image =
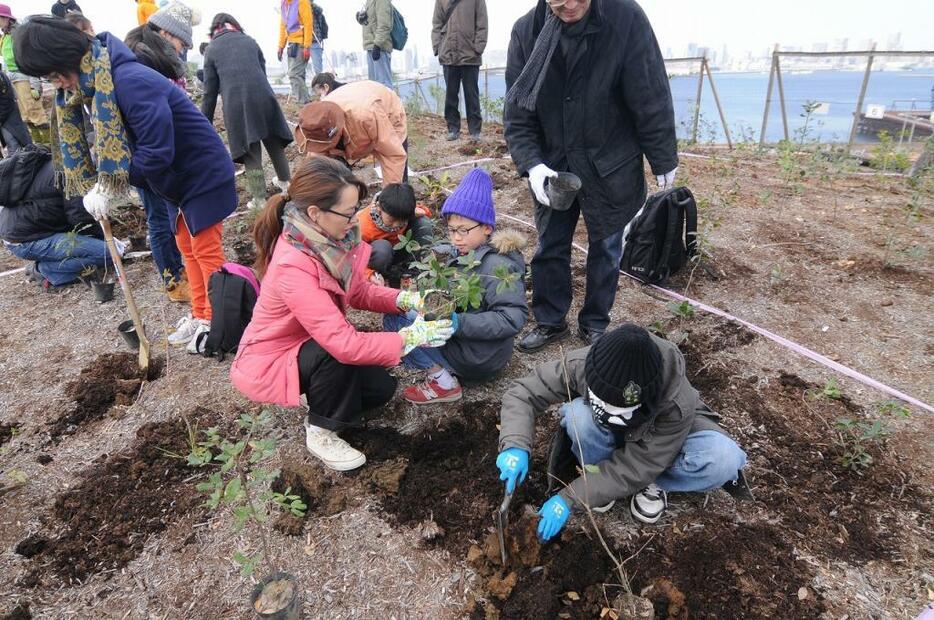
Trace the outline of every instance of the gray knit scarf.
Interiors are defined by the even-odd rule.
[[[537,99],[553,55],[559,43],[561,35],[561,23],[555,14],[551,12],[536,40],[534,47],[521,72],[507,94],[506,99],[507,103],[515,104],[530,112],[535,111]]]

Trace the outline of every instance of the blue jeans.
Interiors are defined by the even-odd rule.
[[[745,467],[747,459],[745,452],[727,435],[713,430],[705,430],[688,435],[675,461],[653,481],[666,492],[701,492],[715,489],[737,478],[738,471]],[[561,425],[566,431],[571,440],[574,452],[580,463],[597,464],[611,457],[617,447],[617,442],[612,432],[595,421],[592,410],[583,398],[578,398],[561,406]],[[582,452],[587,458],[581,458]]]
[[[440,366],[450,371],[452,367],[444,357],[440,348],[417,347],[401,359],[406,367],[421,370],[426,370],[435,366]],[[417,315],[414,310],[405,315],[384,315],[383,320],[384,331],[391,332],[397,332],[403,328],[411,325]]]
[[[48,237],[34,241],[17,244],[5,244],[12,254],[23,260],[35,262],[39,273],[55,287],[77,281],[82,271],[89,267],[104,267],[105,263],[112,269],[112,264],[106,244],[103,240],[81,235],[72,236],[65,233],[57,233]]]
[[[146,214],[149,239],[153,260],[160,275],[165,283],[178,282],[182,278],[183,263],[182,258],[171,229],[169,215],[165,202],[157,195],[149,190],[139,189],[139,194],[144,206]]]
[[[391,52],[381,51],[380,59],[374,62],[371,51],[367,50],[366,52],[368,71],[368,79],[379,82],[391,89],[393,88],[393,79],[391,65]]]
[[[316,76],[323,71],[323,47],[317,43],[313,43],[311,50],[311,59],[313,71]]]
[[[565,325],[572,299],[571,258],[573,237],[580,214],[580,203],[576,200],[568,211],[555,211],[540,205],[536,205],[536,226],[540,242],[531,263],[532,287],[532,310],[537,324],[556,328]],[[623,230],[608,237],[596,240],[590,237],[586,265],[586,289],[584,303],[578,315],[578,325],[586,330],[601,332],[605,331],[610,322],[609,315],[615,301],[619,276],[619,267],[623,249],[622,244]]]

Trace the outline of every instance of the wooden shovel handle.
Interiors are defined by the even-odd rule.
[[[140,342],[139,364],[142,370],[148,369],[149,361],[150,343],[145,333],[145,329],[127,279],[121,258],[114,242],[110,223],[108,218],[104,217],[100,222],[111,257],[115,267],[128,309]]]

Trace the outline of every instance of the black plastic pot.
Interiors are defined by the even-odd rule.
[[[140,346],[140,342],[138,334],[136,331],[134,322],[132,319],[125,321],[118,326],[118,331],[130,348],[134,350],[138,350]]]
[[[553,177],[546,179],[546,184],[545,189],[550,201],[550,208],[557,211],[565,211],[569,209],[573,203],[582,185],[581,179],[575,174],[568,172],[560,172],[557,177]]]
[[[114,299],[114,292],[115,282],[92,282],[91,287],[96,300],[100,303],[105,303]]]
[[[283,572],[279,572],[265,578],[255,586],[251,595],[250,602],[257,617],[266,620],[300,620],[302,613],[302,607],[303,597],[294,576]],[[291,586],[291,596],[288,596],[288,591],[284,592],[279,598],[276,610],[261,610],[257,604],[267,587],[278,582],[287,582],[287,586]]]
[[[445,291],[434,290],[430,292],[424,297],[423,304],[425,314],[423,318],[427,321],[432,321],[449,318],[455,309],[455,303],[453,297]]]

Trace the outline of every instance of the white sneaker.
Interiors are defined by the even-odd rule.
[[[636,519],[644,523],[651,524],[658,522],[667,506],[667,496],[666,492],[653,483],[631,497],[631,512]]]
[[[338,471],[349,471],[360,467],[366,463],[365,455],[351,446],[332,431],[313,426],[305,422],[306,436],[306,447],[311,454],[319,459],[329,468]]]
[[[191,340],[198,325],[190,313],[178,321],[176,325],[176,330],[168,336],[168,342],[174,346],[186,346]]]
[[[593,512],[601,514],[605,513],[609,511],[613,508],[615,504],[615,500],[613,500],[608,503],[602,506],[592,508]]]
[[[278,177],[274,177],[273,182],[280,190],[283,193],[288,193],[290,186],[290,181],[281,181]]]
[[[210,323],[202,319],[195,319],[194,322],[197,326],[193,335],[187,346],[187,352],[190,354],[203,354],[207,338],[210,331]]]

